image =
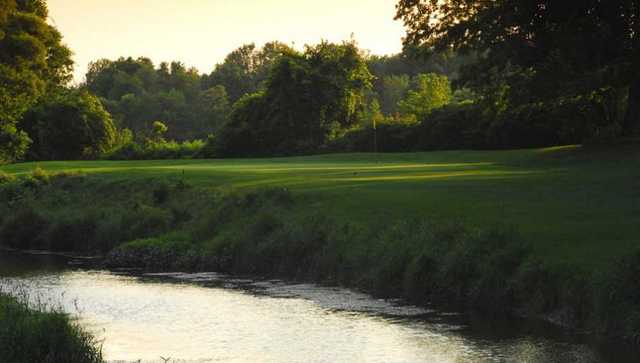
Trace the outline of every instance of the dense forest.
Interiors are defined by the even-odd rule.
[[[471,2],[453,1],[457,6],[413,0],[401,0],[397,6],[397,19],[403,21],[408,30],[403,53],[379,57],[359,48],[355,39],[337,44],[322,42],[298,50],[275,40],[260,47],[250,43],[235,49],[207,75],[178,62],[155,64],[148,58],[99,59],[91,63],[83,83],[71,87],[72,53],[55,27],[47,22],[48,12],[45,0],[10,0],[0,2],[0,155],[2,161],[105,158],[120,159],[286,155],[349,151],[409,151],[443,149],[487,149],[528,147],[578,143],[611,143],[638,132],[640,81],[638,74],[638,5],[633,1],[583,2],[579,5],[529,1]],[[437,26],[428,21],[437,17]]]

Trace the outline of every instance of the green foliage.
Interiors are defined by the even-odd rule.
[[[216,133],[225,125],[228,120],[231,107],[230,102],[225,87],[221,85],[215,85],[201,93],[196,107],[198,107],[198,114],[205,116],[202,120],[203,124],[199,126],[201,129],[209,131],[209,133]]]
[[[266,100],[264,93],[258,93],[254,94],[248,94],[244,96],[234,104],[229,123],[223,128],[217,137],[208,139],[207,145],[203,151],[206,151],[205,157],[216,157],[223,156],[230,157],[248,155],[256,155],[264,153],[269,144],[267,137],[273,138],[279,136],[268,132],[268,126],[263,116],[267,109]],[[276,152],[272,148],[271,152]]]
[[[114,160],[149,160],[172,159],[187,159],[201,157],[203,148],[205,147],[205,142],[200,140],[186,141],[181,142],[160,140],[160,141],[147,140],[146,142],[138,143],[133,141],[129,141],[118,145],[110,151],[102,155],[103,159]]]
[[[422,142],[420,139],[419,126],[413,122],[389,122],[386,118],[384,122],[377,125],[375,130],[371,127],[365,127],[348,131],[340,137],[333,140],[328,146],[328,150],[336,152],[372,152],[376,150],[380,152],[406,152],[419,150]]]
[[[367,64],[372,74],[376,77],[373,88],[381,103],[383,112],[387,115],[392,115],[397,112],[397,103],[404,98],[410,87],[410,80],[420,74],[434,73],[446,76],[453,82],[459,80],[461,69],[475,61],[478,56],[472,52],[465,53],[448,50],[436,52],[427,49],[405,46],[402,52],[391,56],[381,56],[371,55],[367,60]]]
[[[38,182],[45,184],[49,182],[50,178],[50,174],[42,168],[40,166],[36,166],[31,173],[30,177]]]
[[[415,90],[410,90],[405,98],[398,103],[398,108],[401,113],[415,117],[416,121],[421,121],[428,117],[433,110],[445,106],[451,102],[452,93],[448,78],[444,76],[431,73],[429,74],[421,74],[416,77],[415,81]]]
[[[127,212],[123,217],[122,228],[125,228],[125,235],[128,240],[138,238],[145,238],[161,234],[166,233],[171,225],[171,221],[172,217],[170,212],[161,208],[154,207],[146,205],[136,205],[132,210]]]
[[[28,304],[26,296],[19,300],[0,293],[0,361],[17,363],[50,362],[103,363],[101,347],[94,337],[82,329],[66,314],[56,309],[42,305],[33,308]]]
[[[607,133],[607,127],[601,126],[602,120],[598,109],[591,100],[581,97],[544,103],[525,104],[517,107],[504,108],[497,116],[493,111],[483,115],[484,105],[468,102],[448,105],[432,111],[423,121],[418,123],[392,119],[377,126],[376,135],[379,152],[387,152],[470,149],[496,149],[537,147],[572,144],[587,142],[594,144],[600,140],[600,144],[609,139],[611,144],[615,138],[615,130]],[[374,130],[370,128],[362,128],[348,131],[329,145],[329,150],[347,152],[373,151]],[[601,135],[595,140],[592,135]]]
[[[111,118],[97,98],[84,91],[66,93],[43,102],[27,114],[23,123],[34,142],[31,152],[32,158],[48,160],[64,160],[94,158],[111,149],[116,141],[116,130]]]
[[[307,47],[304,54],[291,53],[281,57],[272,69],[263,92],[245,96],[236,103],[229,122],[217,139],[220,143],[216,151],[216,155],[225,156],[264,155],[306,153],[316,150],[341,129],[356,124],[361,110],[365,103],[364,91],[369,88],[372,76],[368,71],[362,55],[354,43],[346,43],[339,45],[324,42],[315,46]]]
[[[57,251],[73,251],[86,253],[99,252],[107,252],[120,243],[134,239],[152,237],[166,232],[171,228],[177,228],[191,219],[188,204],[193,200],[187,200],[185,206],[174,201],[188,190],[188,186],[184,180],[176,181],[149,181],[139,185],[130,185],[125,188],[102,185],[98,187],[80,174],[71,172],[59,173],[51,173],[37,168],[32,175],[24,176],[8,182],[0,184],[1,215],[0,222],[0,245],[4,244],[15,248],[32,249],[43,249]],[[85,196],[94,193],[102,201],[88,204],[84,200]],[[126,208],[121,208],[124,198],[133,204]],[[56,207],[56,213],[46,213],[52,205]],[[136,191],[130,195],[131,188]]]
[[[398,112],[398,105],[406,96],[411,86],[411,82],[410,77],[406,74],[399,75],[391,75],[382,77],[381,94],[381,100],[382,110],[387,114],[394,114]]]
[[[400,0],[395,18],[403,20],[407,29],[406,46],[442,50],[474,50],[482,54],[477,64],[465,69],[465,78],[482,90],[505,81],[511,88],[511,96],[516,105],[534,103],[544,100],[583,96],[605,89],[625,90],[630,96],[626,98],[618,91],[618,101],[626,100],[623,120],[609,120],[623,126],[619,129],[628,134],[638,130],[640,123],[640,78],[637,71],[639,46],[637,40],[640,28],[633,14],[638,14],[638,6],[634,1],[616,0],[601,2],[585,1],[569,5],[565,2],[531,1],[475,1],[453,0],[436,2],[423,0]]]
[[[28,208],[26,209],[17,211],[5,220],[0,231],[0,240],[4,244],[14,248],[24,249],[41,248],[45,245],[45,233],[50,223],[42,216],[34,210]]]
[[[160,121],[155,121],[153,122],[152,123],[152,132],[156,140],[161,140],[163,139],[163,135],[168,131],[168,127],[163,123]]]
[[[111,252],[113,266],[144,267],[153,270],[208,270],[263,273],[315,279],[362,288],[384,295],[401,296],[420,302],[441,300],[499,313],[510,307],[531,315],[550,314],[583,323],[586,328],[600,328],[631,334],[637,332],[635,295],[634,290],[636,255],[628,250],[637,237],[635,215],[638,203],[633,168],[619,167],[637,161],[638,148],[632,145],[619,149],[596,150],[576,147],[496,152],[446,152],[417,154],[331,155],[285,159],[137,162],[133,163],[107,162],[43,163],[47,168],[92,170],[100,175],[84,178],[53,178],[35,189],[25,188],[25,197],[0,203],[3,222],[1,241],[5,233],[38,217],[28,216],[15,223],[14,211],[31,209],[46,221],[46,228],[30,225],[8,235],[19,236],[51,248],[52,234],[82,240],[81,227],[95,225],[89,251]],[[13,172],[28,171],[32,164],[2,167]],[[194,188],[185,188],[183,179],[194,183]],[[464,217],[464,225],[449,222]],[[602,244],[602,240],[612,236],[611,243]],[[518,233],[502,224],[514,225]],[[496,195],[505,201],[496,205]],[[95,202],[87,206],[87,195]],[[85,248],[83,243],[72,248]]]
[[[0,172],[0,185],[7,183],[10,183],[15,182],[16,178],[14,175],[6,173],[7,172],[1,171]]]
[[[94,243],[96,237],[97,227],[101,218],[94,212],[90,210],[85,212],[85,214],[80,216],[72,215],[61,215],[59,219],[52,224],[47,232],[47,245],[39,247],[48,250],[70,252],[81,252],[85,253],[95,251],[99,249]],[[74,213],[71,210],[68,214]]]
[[[21,159],[27,151],[31,141],[25,132],[17,129],[13,124],[4,123],[0,125],[0,164],[2,164]]]
[[[162,63],[157,67],[147,58],[120,58],[114,61],[104,59],[91,63],[87,75],[86,89],[100,97],[108,111],[112,114],[117,125],[130,130],[140,139],[148,135],[149,126],[152,120],[161,120],[169,128],[165,135],[169,139],[184,140],[203,138],[219,129],[226,121],[229,105],[227,93],[224,86],[216,84],[208,85],[194,68],[188,69],[180,62]]]
[[[281,56],[294,53],[295,51],[285,44],[276,41],[267,43],[261,48],[257,48],[254,43],[244,45],[231,52],[225,59],[223,63],[217,64],[213,72],[204,81],[206,87],[210,87],[214,86],[223,87],[228,93],[230,103],[234,103],[245,95],[255,93],[262,89],[264,81],[268,78],[271,69]]]
[[[19,125],[20,118],[39,98],[48,92],[67,83],[70,79],[72,66],[71,53],[61,42],[61,36],[55,28],[47,23],[47,11],[44,1],[10,1],[0,3],[0,163],[22,159],[27,150],[30,141]]]

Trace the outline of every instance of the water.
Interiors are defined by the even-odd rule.
[[[162,362],[162,356],[173,362],[627,362],[635,361],[633,352],[620,346],[583,341],[562,331],[545,326],[541,328],[519,323],[518,328],[475,321],[461,315],[405,305],[398,301],[380,300],[351,290],[271,280],[243,279],[211,273],[191,274],[139,274],[67,269],[64,258],[45,256],[28,256],[0,251],[0,286],[3,291],[28,292],[32,299],[60,306],[77,317],[80,323],[103,341],[103,350],[108,361],[123,361]]]

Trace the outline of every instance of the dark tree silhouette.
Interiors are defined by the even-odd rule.
[[[613,90],[624,88],[626,92],[610,91],[626,99],[626,115],[622,123],[624,133],[629,134],[640,129],[640,2],[636,0],[591,0],[569,1],[533,0],[499,0],[495,1],[471,0],[399,0],[396,17],[404,21],[408,32],[404,42],[408,46],[420,46],[442,50],[454,49],[465,50],[473,49],[487,52],[486,61],[505,68],[517,65],[534,79],[545,81],[547,91],[559,90],[566,93],[582,93],[609,88]]]

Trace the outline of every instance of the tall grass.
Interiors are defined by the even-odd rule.
[[[34,307],[29,306],[25,298],[18,299],[0,292],[0,362],[25,363],[92,363],[103,362],[101,347],[94,337],[81,328],[67,315],[58,310],[42,305]]]

